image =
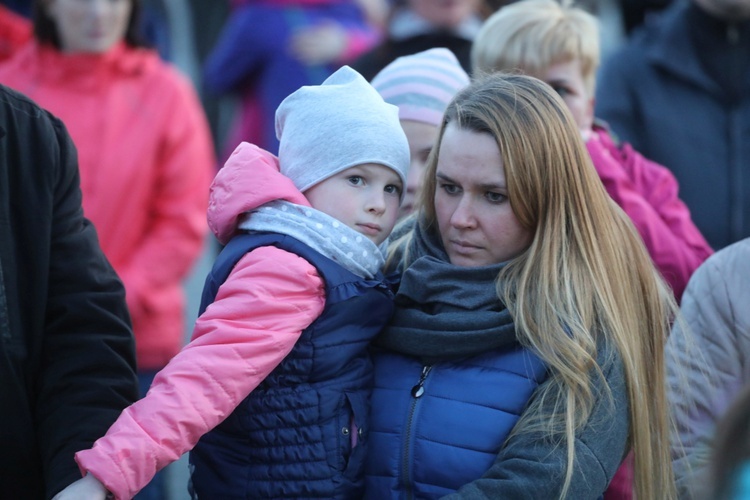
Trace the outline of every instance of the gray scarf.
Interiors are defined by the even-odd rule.
[[[434,360],[474,355],[492,349],[510,345],[516,342],[514,323],[507,309],[496,294],[496,278],[505,263],[479,267],[459,267],[451,264],[436,231],[425,230],[424,221],[420,220],[412,229],[413,233],[408,253],[416,258],[403,273],[399,290],[396,296],[396,312],[390,324],[378,338],[376,344],[401,353]]]
[[[304,243],[358,276],[371,280],[382,268],[384,261],[383,250],[387,244],[387,240],[379,247],[366,237],[332,217],[315,209],[283,201],[273,201],[247,213],[238,226],[242,230],[267,231],[288,235]]]

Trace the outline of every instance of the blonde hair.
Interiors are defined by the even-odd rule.
[[[437,231],[435,206],[436,172],[444,130],[449,123],[469,131],[489,134],[497,141],[503,162],[510,204],[520,223],[534,233],[530,247],[507,264],[498,276],[497,293],[513,315],[519,341],[537,353],[550,367],[550,382],[524,415],[526,429],[541,430],[567,447],[567,469],[561,499],[569,488],[575,461],[574,435],[587,423],[594,403],[593,379],[605,380],[597,361],[597,347],[606,341],[622,360],[629,403],[630,441],[635,453],[635,492],[638,499],[674,498],[674,485],[670,462],[663,350],[672,315],[676,309],[672,294],[659,276],[628,216],[608,197],[584,147],[575,124],[564,102],[543,82],[523,75],[496,73],[478,80],[459,93],[449,105],[427,168],[420,204],[427,230]],[[401,241],[396,251],[403,251],[409,241]],[[402,254],[404,266],[408,266],[411,256]],[[551,404],[552,412],[542,413]]]
[[[517,71],[537,77],[547,68],[553,64],[579,60],[581,65],[583,78],[588,94],[594,96],[596,71],[600,62],[599,32],[597,18],[577,7],[563,5],[553,0],[524,0],[504,6],[485,21],[472,45],[471,60],[473,71],[477,75],[501,71],[509,72]]]

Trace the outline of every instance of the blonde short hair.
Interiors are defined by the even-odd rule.
[[[574,6],[564,6],[553,0],[523,0],[503,7],[486,20],[474,41],[471,54],[472,67],[475,75],[501,71],[518,71],[536,77],[552,64],[580,60],[585,86],[592,97],[595,90],[595,74],[600,62],[599,28],[597,19],[582,9]]]

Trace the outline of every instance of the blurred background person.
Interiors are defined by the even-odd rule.
[[[627,44],[606,60],[601,70],[596,98],[596,114],[607,121],[615,133],[647,157],[669,168],[680,183],[682,198],[690,209],[694,221],[713,248],[717,250],[750,235],[750,142],[747,131],[750,127],[750,0],[675,0],[668,8],[633,34]]]
[[[207,230],[205,219],[209,184],[216,164],[210,134],[199,100],[189,80],[161,59],[155,51],[143,48],[137,33],[140,0],[37,0],[34,5],[34,40],[0,67],[0,81],[20,91],[63,119],[79,151],[84,212],[96,226],[103,250],[124,283],[136,341],[139,382],[144,395],[154,376],[184,344],[184,298],[182,283],[201,251]],[[151,490],[160,499],[160,477]]]
[[[686,290],[681,307],[681,321],[676,322],[667,342],[666,353],[670,403],[673,409],[675,424],[671,440],[673,467],[680,499],[719,499],[707,493],[706,487],[710,485],[710,463],[715,432],[722,432],[719,422],[745,386],[750,385],[750,310],[747,306],[750,300],[750,237],[723,249],[712,256],[695,272]],[[736,435],[734,444],[739,449],[749,446],[747,441]],[[724,473],[728,478],[732,471],[725,469]],[[745,427],[750,429],[750,421],[745,420]],[[728,461],[728,457],[716,457]]]
[[[372,0],[233,0],[231,4],[231,11],[214,47],[206,59],[203,68],[203,84],[206,94],[216,96],[234,93],[239,99],[239,107],[230,130],[221,149],[230,152],[241,141],[251,142],[275,154],[279,152],[274,123],[275,110],[284,98],[303,86],[320,84],[337,69],[377,43],[381,36],[378,19],[382,16],[382,9],[377,9]]]
[[[452,52],[444,48],[435,48],[412,55],[400,57],[387,66],[372,79],[372,85],[378,91],[385,101],[398,107],[400,123],[406,135],[409,144],[411,161],[400,209],[400,218],[405,217],[411,213],[421,190],[424,169],[433,146],[436,142],[444,111],[455,94],[469,84],[469,77],[460,65]]]
[[[711,459],[711,492],[709,498],[717,500],[747,500],[750,496],[750,383],[746,383],[742,390],[737,396],[730,407],[721,419],[717,428]]]
[[[387,22],[385,39],[378,45],[358,58],[351,66],[369,80],[387,65],[399,57],[424,51],[432,48],[443,47],[452,51],[466,72],[470,74],[470,53],[472,41],[478,32],[483,21],[498,4],[483,0],[457,0],[448,2],[441,0],[396,0],[394,4]]]
[[[578,7],[564,7],[552,0],[525,0],[502,8],[488,19],[476,39],[472,53],[475,72],[518,71],[543,80],[556,90],[571,111],[585,141],[590,157],[608,193],[629,216],[642,238],[655,264],[679,300],[693,272],[713,251],[691,219],[691,213],[678,196],[678,183],[668,169],[645,158],[628,144],[616,142],[604,123],[594,120],[594,96],[596,85],[596,72],[599,66],[599,35],[597,18]]]

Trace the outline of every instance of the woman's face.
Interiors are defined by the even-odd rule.
[[[418,15],[432,24],[439,27],[452,29],[456,27],[472,15],[478,13],[480,8],[481,0],[410,0],[408,3],[410,8]]]
[[[103,53],[107,51],[124,38],[132,10],[132,0],[49,0],[46,5],[46,11],[49,17],[54,21],[59,35],[62,51],[72,53]]]
[[[591,129],[593,122],[594,98],[588,93],[583,76],[580,60],[576,59],[565,62],[552,64],[537,77],[551,86],[560,96],[567,106],[581,131],[587,131]]]
[[[464,267],[475,267],[495,264],[506,261],[522,253],[531,243],[533,236],[532,231],[521,226],[510,205],[503,163],[498,145],[491,135],[462,129],[450,123],[446,128],[440,147],[436,173],[435,211],[442,241],[452,264]]]

